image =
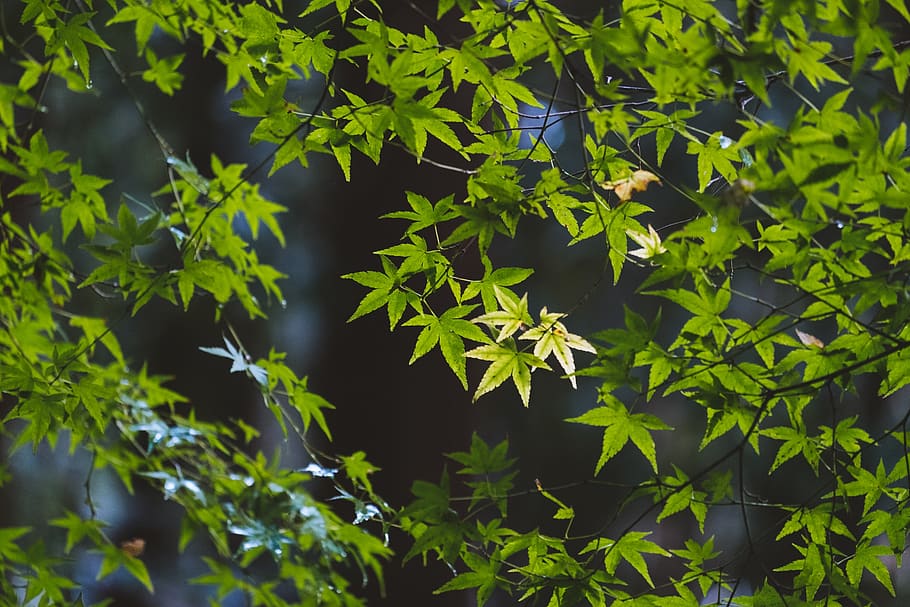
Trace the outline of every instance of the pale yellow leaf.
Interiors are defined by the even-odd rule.
[[[816,347],[821,349],[825,347],[825,343],[813,335],[802,331],[796,328],[796,334],[800,341],[803,345]]]

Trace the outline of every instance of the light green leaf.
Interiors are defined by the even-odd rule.
[[[595,468],[595,474],[599,473],[604,464],[620,452],[630,439],[651,464],[652,469],[657,473],[656,448],[650,431],[657,430],[671,430],[672,428],[653,416],[646,414],[630,414],[624,405],[616,398],[609,395],[603,399],[608,404],[590,410],[584,414],[566,421],[604,428],[601,453]]]
[[[643,554],[654,554],[666,557],[671,556],[669,552],[654,542],[645,539],[651,532],[643,532],[629,531],[617,540],[613,540],[606,538],[599,538],[591,541],[582,552],[596,551],[604,551],[604,567],[607,573],[611,575],[615,573],[620,563],[624,561],[631,565],[653,589],[654,585]]]
[[[848,562],[846,567],[848,578],[852,584],[858,585],[864,570],[868,570],[888,591],[892,596],[896,596],[890,572],[881,557],[893,557],[893,551],[886,546],[880,545],[871,545],[860,548]]]
[[[473,396],[474,400],[496,388],[508,379],[512,379],[521,397],[524,406],[529,406],[531,383],[531,371],[535,368],[549,369],[548,365],[537,357],[529,353],[518,351],[513,340],[509,339],[502,342],[480,346],[469,351],[465,355],[470,358],[474,358],[491,362],[486,370]]]
[[[510,290],[497,284],[493,284],[493,291],[500,308],[496,311],[487,313],[475,318],[472,322],[486,324],[493,327],[501,327],[495,341],[500,342],[510,337],[519,330],[532,324],[532,320],[528,311],[527,293],[520,299]]]

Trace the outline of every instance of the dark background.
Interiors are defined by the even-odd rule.
[[[508,438],[521,466],[517,486],[532,489],[536,478],[547,486],[590,479],[600,446],[599,431],[559,422],[594,406],[596,382],[581,378],[576,393],[554,374],[535,373],[531,407],[525,410],[510,383],[474,404],[436,351],[408,366],[418,329],[405,327],[390,334],[383,310],[351,323],[345,322],[366,290],[340,275],[379,266],[373,251],[391,245],[403,232],[402,222],[376,219],[384,213],[406,208],[405,189],[436,200],[454,192],[457,201],[464,193],[463,176],[423,163],[392,146],[386,146],[379,166],[355,154],[350,184],[330,157],[311,157],[309,169],[290,165],[268,179],[264,170],[252,177],[268,197],[290,209],[281,222],[289,243],[284,250],[268,235],[255,244],[261,255],[289,277],[283,284],[287,306],[274,302],[268,324],[231,316],[252,355],[263,357],[271,346],[287,352],[290,367],[310,377],[310,387],[338,407],[328,418],[336,440],[325,448],[344,455],[362,449],[380,469],[373,486],[394,506],[405,505],[414,479],[438,480],[447,453],[467,449],[474,430],[491,443]],[[189,397],[201,418],[239,417],[267,430],[260,447],[267,453],[283,448],[288,466],[304,464],[296,450],[284,445],[250,382],[198,348],[221,345],[221,328],[213,322],[210,302],[198,300],[186,315],[180,308],[156,302],[116,330],[131,360],[148,362],[150,372],[174,376],[171,387]],[[131,101],[100,53],[92,53],[93,92],[77,96],[55,82],[48,92],[41,125],[53,145],[83,159],[85,171],[115,179],[105,192],[113,207],[124,193],[146,202],[166,178],[165,163]],[[538,269],[527,285],[532,310],[573,311],[567,326],[577,334],[621,325],[623,303],[648,316],[655,314],[657,302],[633,294],[642,273],[630,267],[618,287],[604,270],[602,246],[590,241],[567,249],[568,235],[558,227],[532,217],[521,225],[515,242],[496,241],[491,252],[500,265],[519,265]],[[115,606],[200,605],[207,590],[182,582],[201,572],[193,546],[186,555],[175,559],[180,510],[146,487],[129,497],[114,479],[100,472],[93,480],[99,519],[110,521],[112,539],[148,538],[147,559],[157,592],[153,598],[124,574],[93,582],[97,566],[89,557],[75,565],[86,584],[86,602],[113,597]],[[180,156],[186,152],[206,175],[212,153],[226,162],[256,163],[272,152],[272,146],[247,144],[254,122],[234,116],[228,108],[237,91],[225,95],[222,65],[189,49],[184,66],[184,88],[172,97],[163,96],[137,78],[130,83],[155,125]],[[9,462],[17,478],[2,493],[2,524],[39,524],[81,506],[88,458],[68,456],[64,445],[55,451],[19,452]],[[373,586],[365,590],[375,605],[471,605],[472,593],[430,594],[451,575],[443,565],[424,568],[416,560],[403,569],[396,560],[386,570],[388,597],[377,597]],[[686,449],[700,440],[705,419],[681,402],[657,401],[652,411],[677,429],[660,435],[658,453],[694,472],[698,461],[710,461],[726,444],[695,456]],[[620,496],[602,487],[583,485],[559,496],[579,509],[578,533],[591,532],[610,517]],[[760,470],[771,460],[766,453],[746,475],[753,488],[773,499],[790,499],[805,470],[786,468],[770,479]],[[666,187],[649,190],[641,199],[658,210],[649,220],[658,228],[693,218],[695,211]],[[554,508],[540,496],[528,495],[512,504],[509,523],[520,529],[546,526]],[[582,168],[577,127],[568,120],[549,131],[567,168]],[[639,453],[627,448],[598,478],[620,482],[640,477],[648,468]],[[720,546],[736,549],[744,539],[739,513],[709,517],[708,535],[716,534]],[[694,164],[676,141],[663,168],[665,178],[693,186]],[[103,31],[126,70],[141,69],[127,26]],[[387,4],[385,20],[406,31],[420,31],[426,21],[420,12],[404,2]],[[697,126],[736,137],[734,105],[712,107]],[[698,532],[690,517],[681,515],[650,539],[675,546]],[[77,303],[99,316],[118,317],[121,304],[86,293]],[[873,425],[885,425],[894,413],[863,395],[848,402],[873,417]],[[761,117],[785,123],[796,98],[775,89],[774,111],[763,110]],[[738,287],[773,298],[775,287],[738,274]],[[323,83],[316,81],[300,86],[300,107],[314,106]],[[361,90],[363,75],[348,67],[337,74],[340,87]],[[680,323],[665,311],[662,344],[671,342]],[[179,49],[157,36],[152,43],[161,57]],[[601,3],[574,2],[566,8],[582,14]],[[431,147],[428,156],[458,164],[459,160]],[[474,387],[483,368],[469,363],[467,372]],[[4,2],[7,24],[18,11],[17,3]],[[91,259],[74,252],[76,264],[90,270]],[[880,84],[871,80],[865,101],[871,102]],[[545,78],[530,83],[545,92],[553,87]],[[403,538],[392,538],[399,555],[408,550]],[[466,256],[463,267],[480,275],[476,262]],[[653,160],[652,142],[645,140],[642,155]],[[762,575],[758,568],[741,572],[754,581]],[[228,597],[225,606],[245,605],[238,597]],[[288,16],[301,12],[286,1]],[[764,552],[778,551],[773,542],[764,544]],[[514,598],[497,599],[497,605],[513,604]],[[590,357],[580,352],[578,362],[583,365]],[[772,523],[756,517],[757,527]]]

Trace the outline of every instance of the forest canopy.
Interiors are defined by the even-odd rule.
[[[25,0],[0,6],[0,414],[3,443],[0,491],[29,501],[45,479],[26,463],[43,453],[71,463],[79,496],[41,501],[47,518],[0,514],[0,599],[5,605],[121,605],[102,584],[113,579],[144,596],[167,585],[169,600],[222,605],[351,605],[406,601],[384,582],[406,563],[436,573],[436,594],[415,598],[425,605],[468,590],[477,604],[767,607],[900,604],[910,593],[902,562],[910,519],[910,286],[910,182],[907,129],[910,100],[910,12],[903,0],[626,0],[614,3],[483,0],[383,3],[373,0]],[[339,205],[340,248],[357,247],[354,213],[385,239],[368,261],[331,277],[358,297],[344,313],[360,341],[344,355],[347,383],[380,358],[416,378],[428,367],[444,369],[463,408],[514,409],[496,425],[472,428],[461,449],[438,454],[438,476],[414,479],[408,500],[390,501],[369,451],[336,449],[332,433],[354,403],[329,401],[285,351],[255,336],[288,304],[306,237],[289,223],[299,199],[282,191],[286,180],[328,171],[354,187],[375,169],[387,180],[357,205],[322,197],[318,205]],[[243,125],[249,155],[192,155],[179,130],[211,117],[159,110],[198,82],[200,65],[218,84],[208,111]],[[148,491],[180,515],[175,541],[148,554],[149,537],[122,537],[104,501]],[[196,343],[175,335],[167,356],[200,362],[172,376],[157,369],[135,335],[160,331],[162,314],[204,323],[219,339]],[[256,413],[227,413],[174,387],[203,377],[205,363],[254,394]],[[535,478],[540,463],[510,443],[539,409],[548,411],[547,440],[534,444],[561,472]],[[135,138],[68,119],[107,114],[133,125]],[[98,158],[129,154],[140,142],[155,153],[116,171]],[[442,433],[431,413],[404,432]],[[366,339],[366,326],[378,316],[388,342]],[[425,408],[451,385],[424,383]],[[393,396],[405,389],[391,380],[371,389]],[[407,356],[387,346],[407,342]]]

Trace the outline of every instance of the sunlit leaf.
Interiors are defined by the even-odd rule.
[[[644,233],[628,230],[626,232],[630,238],[640,245],[642,248],[633,251],[629,251],[628,254],[642,259],[648,259],[666,252],[667,250],[662,243],[659,235],[653,227],[649,223],[648,228],[648,233]]]
[[[798,329],[795,329],[796,334],[800,341],[803,345],[810,346],[821,349],[825,347],[825,343],[813,335],[802,331]]]
[[[592,353],[596,353],[594,346],[580,336],[569,332],[563,323],[558,320],[565,315],[557,313],[548,313],[546,306],[540,310],[540,322],[521,334],[518,339],[523,340],[535,340],[534,355],[544,361],[550,354],[554,355],[561,366],[568,376],[573,388],[577,388],[575,376],[575,369],[574,356],[571,350],[575,349]]]
[[[515,385],[525,407],[529,406],[531,386],[531,371],[535,368],[549,369],[548,365],[535,355],[517,350],[514,340],[508,339],[502,342],[480,346],[465,353],[467,357],[491,362],[485,371],[475,392],[473,397],[475,401],[481,396],[489,392],[511,378]]]
[[[495,340],[500,342],[512,336],[519,330],[532,324],[532,320],[528,311],[527,293],[520,299],[511,291],[497,284],[493,284],[493,292],[500,307],[498,311],[489,312],[473,319],[473,322],[501,328]]]

